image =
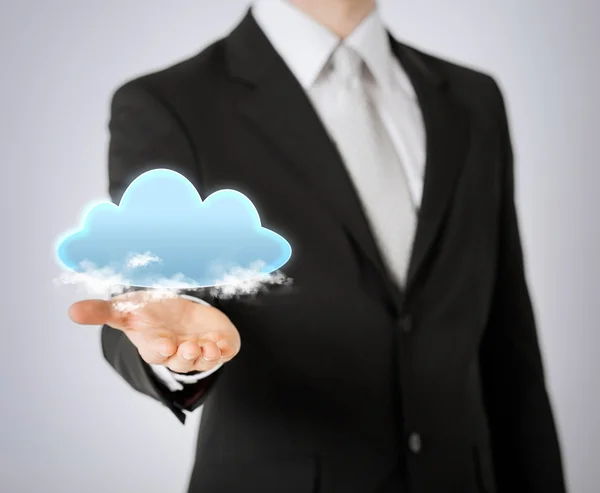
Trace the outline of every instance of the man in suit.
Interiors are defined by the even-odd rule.
[[[127,82],[114,93],[111,112],[109,162],[110,193],[116,204],[131,180],[152,167],[169,167],[187,176],[204,198],[217,189],[230,188],[244,192],[258,208],[264,225],[288,238],[295,252],[283,272],[294,280],[291,289],[274,288],[255,296],[221,299],[199,291],[170,300],[152,301],[135,312],[118,312],[113,301],[86,300],[71,306],[70,317],[82,324],[101,324],[104,357],[133,388],[161,402],[184,423],[186,413],[204,405],[190,492],[225,493],[388,493],[565,492],[561,459],[524,271],[514,197],[514,169],[506,114],[500,90],[490,76],[433,57],[397,41],[384,29],[373,0],[258,0],[231,33],[188,60]],[[143,296],[139,291],[116,298]]]

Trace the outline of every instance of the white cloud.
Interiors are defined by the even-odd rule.
[[[128,259],[127,266],[129,268],[136,268],[145,266],[151,263],[160,261],[160,258],[150,252],[145,252],[147,253],[133,255]]]
[[[227,270],[223,269],[218,284],[210,289],[210,294],[217,298],[227,299],[247,295],[257,295],[269,286],[276,285],[291,285],[292,279],[277,271],[267,274],[260,271],[262,264],[258,263],[249,269],[235,268]],[[54,281],[56,285],[76,285],[84,298],[109,298],[123,293],[128,286],[135,284],[109,268],[99,269],[89,262],[84,265],[85,272],[64,272]],[[116,304],[115,309],[125,311],[131,311],[141,308],[148,302],[175,297],[187,290],[191,292],[195,289],[194,285],[186,282],[183,275],[179,274],[170,279],[162,279],[143,294],[141,298],[134,302],[125,300]],[[145,265],[141,262],[153,262],[161,260],[148,252],[144,254],[133,256],[138,266]]]
[[[256,262],[251,268],[247,269],[236,267],[222,274],[216,286],[212,287],[210,291],[212,295],[218,298],[230,298],[245,295],[255,295],[261,292],[271,285],[290,285],[293,281],[278,270],[268,274],[260,271],[264,264],[261,262]]]

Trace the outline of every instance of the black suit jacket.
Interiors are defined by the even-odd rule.
[[[218,189],[233,188],[246,194],[256,205],[264,225],[289,239],[294,255],[283,271],[294,280],[292,287],[232,300],[210,300],[229,316],[241,333],[242,349],[237,357],[208,379],[179,392],[169,392],[153,376],[132,345],[120,332],[104,326],[101,339],[106,359],[132,387],[162,402],[184,422],[184,411],[204,405],[190,492],[221,493],[364,493],[408,491],[418,493],[532,492],[559,493],[564,491],[560,454],[524,271],[514,199],[513,164],[505,107],[497,84],[487,75],[429,56],[390,38],[396,55],[415,86],[424,116],[427,138],[427,159],[423,198],[406,289],[395,288],[381,260],[358,199],[338,154],[302,89],[249,13],[233,32],[190,59],[123,84],[113,95],[110,126],[109,174],[111,196],[116,202],[133,178],[150,168],[165,167],[181,172],[193,182],[203,197]]]

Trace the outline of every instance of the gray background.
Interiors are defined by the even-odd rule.
[[[52,255],[56,236],[77,224],[82,209],[90,200],[105,199],[108,102],[112,90],[126,78],[167,65],[192,54],[230,28],[244,12],[248,1],[70,0],[5,0],[0,3],[0,129],[0,167],[1,260],[4,274],[0,295],[3,320],[1,337],[0,492],[13,493],[41,491],[72,492],[182,492],[192,463],[198,413],[184,427],[162,407],[129,389],[101,358],[98,329],[75,326],[67,317],[67,307],[81,296],[73,287],[55,287],[51,281],[59,274]],[[599,61],[600,2],[593,0],[505,0],[499,3],[476,0],[391,0],[380,4],[385,18],[397,36],[424,49],[480,68],[500,78],[508,102],[517,159],[517,190],[530,284],[535,305],[550,391],[554,403],[572,492],[595,493],[600,486],[600,427],[597,420],[600,409],[597,354],[600,336],[596,321],[600,280],[597,256],[600,239],[598,213]]]

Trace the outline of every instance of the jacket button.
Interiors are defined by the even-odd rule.
[[[409,435],[408,440],[408,444],[409,450],[415,454],[417,454],[421,452],[422,448],[422,443],[421,436],[417,433],[414,432]]]
[[[412,318],[409,314],[405,314],[401,316],[400,317],[398,321],[398,326],[402,332],[406,334],[410,334],[413,330],[413,323]]]

